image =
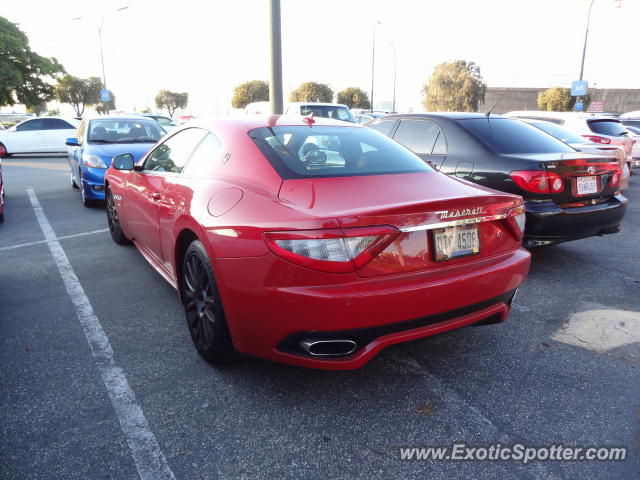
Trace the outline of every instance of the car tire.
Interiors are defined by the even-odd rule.
[[[112,193],[110,188],[107,188],[106,193],[106,205],[108,226],[112,238],[114,242],[120,245],[130,245],[132,242],[125,236],[120,223]]]
[[[84,206],[88,208],[92,208],[98,206],[99,202],[99,201],[94,199],[90,199],[86,198],[83,194],[82,198],[82,202]]]
[[[7,158],[11,156],[13,154],[8,153],[4,144],[0,143],[0,158]]]
[[[78,189],[79,187],[76,183],[73,177],[71,170],[70,171],[70,179],[71,187],[74,189]]]
[[[4,212],[0,213],[0,223],[3,223],[4,221]]]
[[[208,362],[214,365],[222,365],[230,363],[237,358],[230,335],[217,286],[209,258],[204,247],[200,241],[195,240],[189,246],[183,258],[180,285],[187,323],[192,340],[199,354]]]

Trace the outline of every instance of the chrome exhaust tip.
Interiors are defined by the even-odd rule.
[[[312,356],[319,357],[330,357],[345,356],[351,354],[356,351],[357,347],[356,342],[346,339],[322,340],[316,340],[308,339],[300,342],[300,347],[307,353]]]

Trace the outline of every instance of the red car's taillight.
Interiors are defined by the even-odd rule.
[[[582,135],[583,137],[592,142],[602,144],[610,144],[611,140],[606,138],[594,135]]]
[[[353,272],[367,263],[391,243],[401,233],[396,229],[389,226],[355,228],[316,230],[286,231],[269,232],[264,234],[265,241],[271,250],[279,256],[294,263],[311,269],[334,273],[346,273]]]
[[[561,193],[564,189],[564,184],[562,178],[554,172],[538,171],[514,171],[509,174],[510,176],[517,185],[524,190],[535,193]]]

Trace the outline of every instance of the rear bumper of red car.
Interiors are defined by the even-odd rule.
[[[509,305],[516,290],[525,279],[529,268],[530,256],[526,250],[520,249],[468,264],[405,275],[394,275],[364,279],[352,274],[325,274],[298,267],[271,254],[256,258],[217,259],[215,266],[227,319],[235,347],[241,352],[259,357],[306,367],[334,370],[347,370],[361,367],[386,346],[436,334],[471,324],[496,323],[504,321],[510,310]],[[335,357],[313,356],[300,346],[303,341],[346,339],[355,343],[355,349],[351,354]]]

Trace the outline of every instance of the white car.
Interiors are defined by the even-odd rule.
[[[561,125],[585,138],[589,141],[605,145],[619,146],[623,147],[629,168],[631,168],[633,140],[628,136],[629,132],[624,127],[618,118],[600,117],[592,114],[572,112],[536,111],[512,111],[504,115],[513,118],[546,120]]]
[[[632,161],[633,167],[640,167],[640,128],[630,125],[625,124],[625,128],[630,132],[630,136],[634,142],[632,152]]]
[[[14,154],[41,153],[67,153],[66,138],[74,137],[80,122],[74,118],[58,117],[35,117],[24,121],[8,129],[0,131],[0,158]]]
[[[329,103],[309,102],[291,102],[284,106],[284,115],[303,116],[307,116],[313,113],[314,117],[321,117],[334,119],[353,123],[357,123],[355,118],[350,110],[346,105]]]
[[[169,132],[178,127],[179,123],[167,116],[157,114],[149,113],[143,113],[142,116],[149,118],[151,118],[161,125],[166,132]]]

